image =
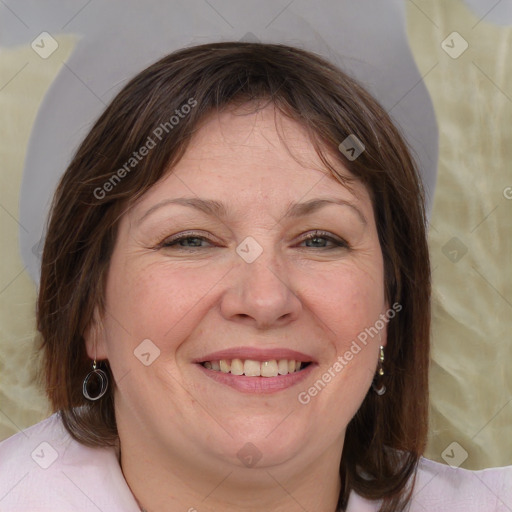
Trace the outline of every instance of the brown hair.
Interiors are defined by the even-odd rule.
[[[427,430],[430,305],[430,273],[422,185],[404,140],[384,110],[357,82],[317,55],[285,45],[232,42],[224,42],[181,49],[163,58],[133,78],[104,111],[78,149],[61,180],[54,197],[43,254],[37,320],[42,337],[46,390],[54,411],[60,411],[69,435],[87,446],[114,445],[118,439],[114,409],[114,380],[107,361],[102,364],[112,384],[103,398],[91,403],[82,394],[82,381],[91,368],[84,341],[84,333],[91,322],[95,306],[104,313],[104,287],[120,218],[125,210],[168,172],[184,153],[192,135],[208,115],[235,103],[268,99],[282,113],[306,128],[320,159],[340,179],[327,156],[335,154],[341,163],[366,185],[371,195],[384,262],[386,298],[390,304],[399,303],[403,309],[389,322],[384,376],[387,393],[380,397],[370,390],[354,418],[348,424],[340,468],[343,486],[337,508],[344,510],[351,490],[371,500],[382,499],[381,512],[402,510],[410,499],[416,468],[426,443]],[[122,179],[111,181],[118,171],[164,122],[167,129],[165,143],[157,144],[133,170],[118,174]],[[352,133],[366,146],[358,158],[350,160],[337,147]],[[193,105],[175,126],[170,120],[186,104]]]

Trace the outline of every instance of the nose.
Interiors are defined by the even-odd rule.
[[[249,263],[238,261],[235,268],[229,274],[229,286],[223,295],[221,302],[221,313],[226,319],[252,326],[260,330],[266,330],[277,327],[282,327],[297,319],[302,309],[301,301],[294,291],[292,285],[289,281],[289,274],[285,269],[284,265],[277,264],[276,258],[267,256],[269,251],[265,251],[256,261]]]

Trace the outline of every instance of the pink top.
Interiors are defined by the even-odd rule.
[[[5,512],[139,512],[139,508],[123,476],[115,448],[92,448],[84,446],[71,438],[65,429],[58,414],[54,414],[45,420],[19,433],[0,443],[0,511]],[[418,468],[418,476],[415,493],[409,512],[512,512],[512,466],[475,471],[454,468],[422,458]],[[367,501],[352,492],[346,512],[378,512],[378,503]]]

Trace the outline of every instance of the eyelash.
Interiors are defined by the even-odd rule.
[[[181,240],[196,239],[209,242],[212,241],[196,232],[186,232],[174,238],[169,239],[163,242],[159,247],[166,248],[177,248],[178,250],[193,251],[204,247],[189,247],[189,248],[177,245]],[[305,247],[308,249],[319,249],[330,250],[338,248],[349,248],[348,244],[345,240],[335,238],[326,232],[318,230],[315,230],[313,233],[305,237],[301,241],[301,243],[310,240],[320,238],[326,239],[334,244],[334,247]]]

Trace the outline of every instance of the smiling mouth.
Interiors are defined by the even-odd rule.
[[[251,377],[276,377],[280,375],[286,375],[299,372],[309,366],[310,362],[304,362],[293,360],[284,359],[264,361],[259,361],[248,359],[222,359],[214,361],[205,361],[200,364],[205,368],[213,371],[235,375]]]

